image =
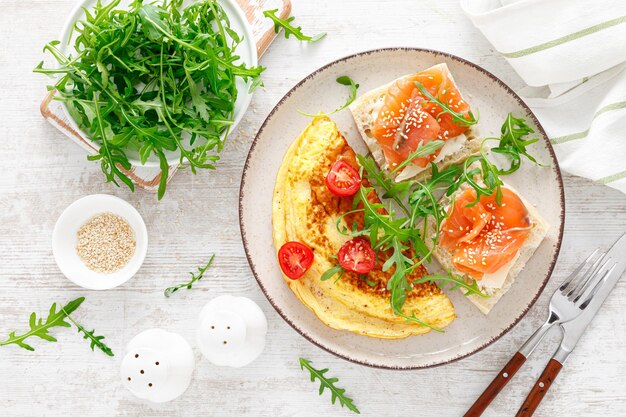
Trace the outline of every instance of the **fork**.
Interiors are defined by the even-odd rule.
[[[548,317],[544,324],[534,332],[515,354],[466,413],[463,417],[477,417],[481,415],[493,400],[513,377],[532,353],[547,333],[553,326],[565,323],[579,316],[589,304],[599,289],[606,275],[605,267],[610,260],[605,259],[606,253],[596,250],[582,263],[577,267],[555,291],[550,300]]]

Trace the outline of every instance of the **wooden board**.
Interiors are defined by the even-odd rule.
[[[252,31],[257,47],[257,53],[260,58],[275,38],[276,34],[272,21],[263,16],[262,11],[274,9],[278,9],[277,15],[285,19],[291,12],[291,0],[237,0],[251,26]],[[41,113],[45,119],[69,138],[91,154],[97,153],[97,149],[78,132],[72,127],[60,103],[53,100],[55,94],[54,90],[46,96],[40,106]],[[137,187],[150,191],[157,191],[161,176],[161,170],[157,167],[134,166],[129,170],[118,167],[131,178]],[[176,174],[179,164],[170,166],[168,181]]]

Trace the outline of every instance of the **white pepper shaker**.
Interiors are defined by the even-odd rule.
[[[211,300],[202,310],[199,317],[200,321],[197,331],[197,343],[204,357],[214,364],[219,366],[242,367],[254,361],[264,350],[266,336],[268,328],[267,320],[261,308],[253,301],[245,297],[234,297],[230,295],[224,295]]]
[[[126,349],[126,354],[122,361],[121,368],[121,377],[123,385],[137,397],[156,403],[161,403],[173,400],[185,392],[190,383],[195,364],[193,352],[188,342],[178,334],[159,329],[150,329],[140,333],[131,340]]]

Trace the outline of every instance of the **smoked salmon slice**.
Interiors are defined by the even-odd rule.
[[[511,261],[517,254],[529,234],[532,225],[528,211],[519,196],[514,191],[501,186],[502,198],[500,205],[496,202],[495,192],[492,196],[482,196],[474,206],[467,206],[476,200],[476,191],[472,188],[467,189],[457,196],[452,207],[448,208],[448,217],[441,225],[440,245],[452,254],[452,262],[459,271],[469,274],[473,279],[480,280],[486,274],[493,273]]]
[[[455,137],[466,131],[468,126],[455,123],[451,114],[442,113],[442,109],[438,104],[430,102],[420,91],[415,82],[421,83],[428,92],[456,112],[465,115],[470,115],[470,107],[462,98],[446,66],[438,65],[419,73],[396,80],[387,91],[383,104],[371,128],[372,135],[377,141],[382,150],[389,165],[392,169],[408,158],[409,154],[414,151],[420,146],[436,139],[445,140]],[[412,162],[418,166],[424,167],[435,158],[438,152],[426,157],[417,159]]]

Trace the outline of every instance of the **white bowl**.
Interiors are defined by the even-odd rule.
[[[234,51],[241,59],[235,63],[245,63],[248,67],[257,66],[258,62],[257,50],[251,27],[236,0],[219,0],[231,24],[231,28],[243,36],[243,40]],[[90,11],[98,0],[83,0],[78,2],[66,21],[59,39],[61,43],[58,48],[65,54],[74,54],[75,50],[69,42],[73,39],[70,37],[76,34],[72,29],[76,20],[85,18],[84,8]],[[250,82],[246,83],[239,78],[237,80],[238,95],[235,103],[233,123],[230,130],[232,132],[242,118],[251,101],[252,95],[249,91]],[[156,156],[151,154],[145,164],[141,163],[138,152],[127,150],[130,163],[135,166],[159,167],[160,162]],[[96,149],[100,148],[100,144],[90,141],[90,135],[81,130],[70,114],[66,105],[62,102],[62,108],[73,129],[77,132]],[[180,152],[164,150],[169,166],[178,164],[180,160]],[[131,0],[122,0],[117,8],[127,7]],[[195,1],[184,0],[183,7],[190,5]]]
[[[111,289],[123,284],[136,274],[145,259],[148,243],[147,229],[141,216],[135,208],[125,201],[117,197],[104,194],[94,194],[77,200],[65,209],[57,221],[53,233],[52,241],[54,258],[61,271],[69,280],[86,289],[97,290]],[[134,254],[128,263],[122,268],[112,273],[99,273],[88,268],[76,253],[77,233],[80,227],[91,218],[101,213],[112,213],[125,219],[134,231],[136,243]]]

